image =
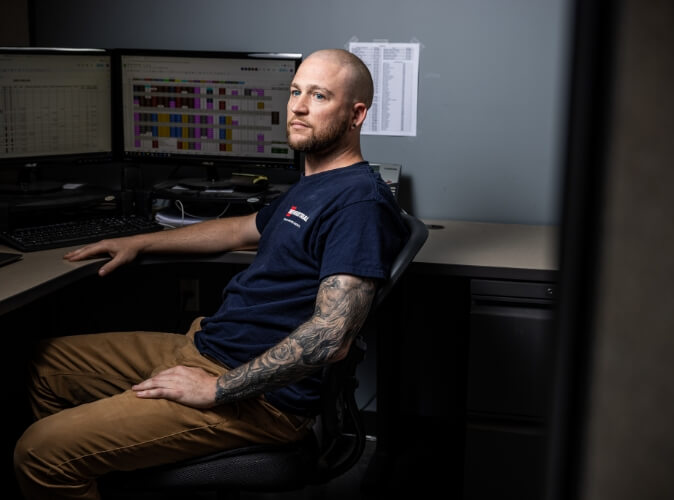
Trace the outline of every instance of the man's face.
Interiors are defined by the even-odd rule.
[[[291,85],[289,101],[287,107],[288,114],[287,131],[288,143],[293,149],[309,153],[320,153],[328,151],[340,143],[351,124],[350,106],[347,99],[346,70],[341,66],[327,59],[318,57],[310,57],[301,64]]]

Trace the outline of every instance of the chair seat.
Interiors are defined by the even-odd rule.
[[[141,489],[148,484],[161,485],[162,489],[188,488],[194,490],[225,489],[232,488],[249,491],[277,491],[298,489],[306,485],[307,478],[315,475],[318,452],[315,436],[311,435],[303,441],[284,445],[253,445],[220,452],[175,464],[170,464],[136,471],[112,473],[101,479],[100,486],[103,491],[112,491]]]

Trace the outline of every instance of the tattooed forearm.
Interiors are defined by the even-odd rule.
[[[255,359],[219,377],[216,392],[216,402],[221,403],[237,400],[255,395],[287,385],[304,377],[324,365],[339,360],[345,356],[354,337],[361,328],[367,317],[376,289],[375,281],[348,275],[334,275],[324,279],[319,288],[314,312],[310,320],[300,326],[285,339]]]

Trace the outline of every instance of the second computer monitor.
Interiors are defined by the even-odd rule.
[[[299,170],[299,155],[288,146],[286,132],[286,109],[290,85],[301,60],[300,54],[150,50],[120,50],[118,56],[122,114],[122,148],[124,160],[155,161],[178,164],[207,165],[280,167]]]

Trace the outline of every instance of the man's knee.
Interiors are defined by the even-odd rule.
[[[70,498],[95,499],[100,498],[95,481],[87,476],[81,476],[78,471],[69,466],[70,462],[63,459],[68,453],[66,444],[77,439],[74,435],[66,436],[62,435],[54,437],[53,431],[54,427],[47,418],[35,423],[26,430],[16,443],[14,451],[14,466],[16,478],[20,488],[25,497],[39,499],[45,498],[54,499]]]
[[[52,441],[50,432],[45,429],[44,420],[39,420],[29,427],[18,440],[15,446],[14,453],[14,466],[17,472],[24,471],[24,473],[29,469],[33,470],[34,468],[46,469],[50,468],[49,462],[51,461],[50,457],[56,452],[55,445]]]
[[[50,453],[44,453],[48,450],[49,440],[43,438],[47,437],[41,430],[40,420],[27,429],[17,442],[14,451],[14,469],[16,478],[25,492],[27,485],[35,485],[44,484],[46,479],[53,470],[54,464],[50,462]]]

